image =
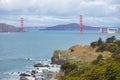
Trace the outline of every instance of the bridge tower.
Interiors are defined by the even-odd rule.
[[[80,15],[80,33],[84,32],[83,31],[83,24],[82,15]]]
[[[20,32],[24,32],[24,18],[21,17],[20,20]]]

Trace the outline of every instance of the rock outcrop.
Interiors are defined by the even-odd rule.
[[[84,46],[77,45],[73,46],[67,50],[58,50],[54,51],[53,57],[51,58],[52,64],[61,64],[66,61],[80,61],[91,62],[96,59],[99,54],[102,54],[104,58],[107,56],[105,55],[110,53],[108,52],[102,52],[104,53],[100,52],[96,52],[96,49],[94,49],[88,45]]]

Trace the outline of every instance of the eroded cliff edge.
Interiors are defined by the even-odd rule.
[[[71,47],[67,50],[55,50],[53,54],[53,57],[51,58],[52,64],[61,64],[68,61],[78,61],[91,62],[97,58],[99,54],[100,56],[100,54],[104,57],[102,58],[106,58],[112,55],[109,54],[111,53],[106,51],[104,52],[96,52],[96,48],[93,48],[89,45],[82,46],[80,45],[75,45]]]

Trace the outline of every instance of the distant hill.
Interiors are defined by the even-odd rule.
[[[18,30],[15,26],[4,23],[0,23],[0,32],[18,32]]]
[[[69,24],[57,25],[55,26],[45,28],[48,30],[79,30],[79,24],[75,23],[71,23]],[[96,27],[95,27],[83,25],[83,29],[88,30],[98,30],[100,28]]]

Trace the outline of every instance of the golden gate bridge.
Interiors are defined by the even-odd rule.
[[[24,18],[21,17],[20,20],[20,32],[25,32],[24,28],[54,28],[51,26],[30,26],[24,27]],[[109,29],[105,27],[90,27],[92,28],[96,28],[97,29],[102,33],[120,33],[120,29],[115,29],[117,28],[113,29],[115,28],[110,29],[109,27]],[[77,26],[81,34],[82,32],[83,34],[83,17],[84,16],[80,15],[79,22],[79,26]],[[72,26],[67,27],[69,26],[65,27],[66,28],[70,28]],[[112,31],[113,32],[110,31],[111,29]],[[60,27],[55,27],[58,28]],[[74,28],[75,28],[75,27],[74,26]]]
[[[45,28],[49,27],[50,28],[52,26],[30,26],[24,27],[24,18],[22,16],[20,19],[20,32],[24,32],[25,31],[24,28]],[[79,30],[81,34],[83,31],[83,19],[81,14],[80,16],[80,21]],[[66,26],[66,28],[67,28],[67,27]]]

